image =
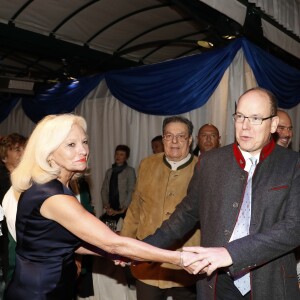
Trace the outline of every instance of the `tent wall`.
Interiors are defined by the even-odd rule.
[[[151,154],[150,140],[156,135],[161,134],[162,122],[165,116],[157,116],[140,113],[130,108],[112,96],[103,79],[98,86],[84,98],[82,102],[75,108],[74,113],[81,115],[86,118],[88,125],[88,131],[90,147],[90,157],[89,161],[91,190],[94,204],[98,216],[102,213],[101,188],[105,172],[113,163],[115,147],[119,144],[127,144],[131,149],[131,155],[128,162],[137,170],[140,160]],[[244,57],[243,51],[239,50],[232,63],[226,71],[218,87],[205,105],[182,115],[192,120],[194,127],[194,139],[197,135],[199,127],[206,123],[212,123],[219,128],[221,136],[221,145],[226,145],[234,141],[234,129],[231,115],[235,112],[235,100],[246,90],[257,85],[253,74]],[[26,135],[30,134],[35,125],[24,113],[20,102],[10,114],[0,125],[0,135],[5,135],[14,132],[18,132]],[[288,111],[292,118],[295,129],[293,144],[294,150],[299,150],[300,136],[300,103],[299,105]]]

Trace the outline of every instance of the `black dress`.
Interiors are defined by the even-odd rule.
[[[62,194],[73,195],[71,191],[58,180],[53,180],[45,184],[39,185],[35,184],[21,195],[18,206],[16,225],[17,242],[16,253],[16,268],[12,279],[5,293],[5,300],[69,300],[74,299],[76,280],[76,267],[74,259],[74,250],[80,245],[81,241],[75,236],[63,227],[54,221],[44,218],[40,213],[40,208],[44,201],[48,198],[55,195]]]

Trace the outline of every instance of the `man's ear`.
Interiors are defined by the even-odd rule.
[[[278,124],[279,124],[279,118],[278,116],[274,116],[272,119],[271,128],[271,133],[272,133],[276,132]]]

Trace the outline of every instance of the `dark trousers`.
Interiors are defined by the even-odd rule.
[[[219,272],[216,285],[216,299],[219,300],[250,300],[250,296],[251,292],[248,293],[244,296],[241,294],[234,284],[233,280],[227,273],[223,272]]]
[[[138,280],[136,282],[137,300],[166,300],[168,296],[172,296],[172,300],[196,300],[196,289],[195,285],[194,285],[187,287],[178,287],[163,289],[153,286],[144,283]]]

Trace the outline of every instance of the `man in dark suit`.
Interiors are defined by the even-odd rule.
[[[293,251],[300,243],[300,169],[299,154],[277,145],[271,136],[276,130],[278,122],[276,99],[269,91],[261,88],[255,88],[245,92],[239,99],[234,117],[236,143],[205,153],[200,158],[189,186],[188,193],[168,220],[154,234],[144,240],[149,243],[164,248],[171,247],[177,240],[181,240],[190,229],[199,221],[201,229],[201,247],[183,248],[198,253],[199,261],[188,267],[195,273],[206,273],[206,277],[197,282],[198,299],[204,300],[219,299],[233,300],[240,299],[265,300],[274,299],[286,300],[299,299],[295,257]],[[237,239],[233,238],[240,215],[241,207],[246,198],[244,197],[250,165],[248,161],[254,158],[259,159],[252,178],[252,195],[250,202],[250,213],[248,233],[244,236]],[[250,274],[250,291],[242,295],[235,285],[237,277]]]
[[[278,118],[279,116],[279,122],[278,124],[276,133],[274,134],[275,140],[277,144],[286,148],[291,149],[292,140],[293,134],[293,130],[292,121],[288,113],[282,110],[278,110],[277,113]],[[297,267],[298,281],[299,289],[300,287],[300,248],[299,246],[296,250]]]

